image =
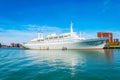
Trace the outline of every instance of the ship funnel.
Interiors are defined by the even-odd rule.
[[[70,33],[73,33],[73,23],[71,21],[70,28]]]

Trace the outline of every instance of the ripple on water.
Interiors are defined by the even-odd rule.
[[[118,51],[117,50],[115,55],[115,53],[104,53],[104,51],[87,51],[79,50],[71,51],[73,50],[62,51],[56,50],[58,51],[49,51],[29,50],[20,50],[10,49],[6,50],[2,49],[4,50],[0,50],[0,79],[3,80],[18,80],[16,79],[23,80],[116,80],[120,79],[119,75],[120,73],[120,60]]]

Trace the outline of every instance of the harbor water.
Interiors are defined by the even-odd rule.
[[[97,50],[27,50],[12,48],[1,48],[0,51],[0,80],[120,80],[120,49],[115,49]]]

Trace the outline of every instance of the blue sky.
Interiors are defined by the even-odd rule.
[[[56,33],[68,32],[69,31],[69,27],[71,20],[74,24],[74,31],[78,32],[84,32],[84,36],[87,37],[91,38],[92,37],[96,37],[98,31],[103,32],[113,32],[115,38],[119,38],[120,32],[120,0],[0,0],[0,42],[4,44],[8,44],[12,42],[20,42],[20,43],[28,41],[31,39],[36,37],[36,33],[41,29],[47,36],[47,34],[55,32]]]

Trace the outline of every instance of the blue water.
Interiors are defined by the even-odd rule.
[[[1,47],[0,52],[0,80],[120,80],[120,50],[118,49],[111,50],[113,49],[107,50],[63,50],[65,51],[59,50],[47,50],[43,51],[37,50],[31,50],[13,49],[2,49]]]

